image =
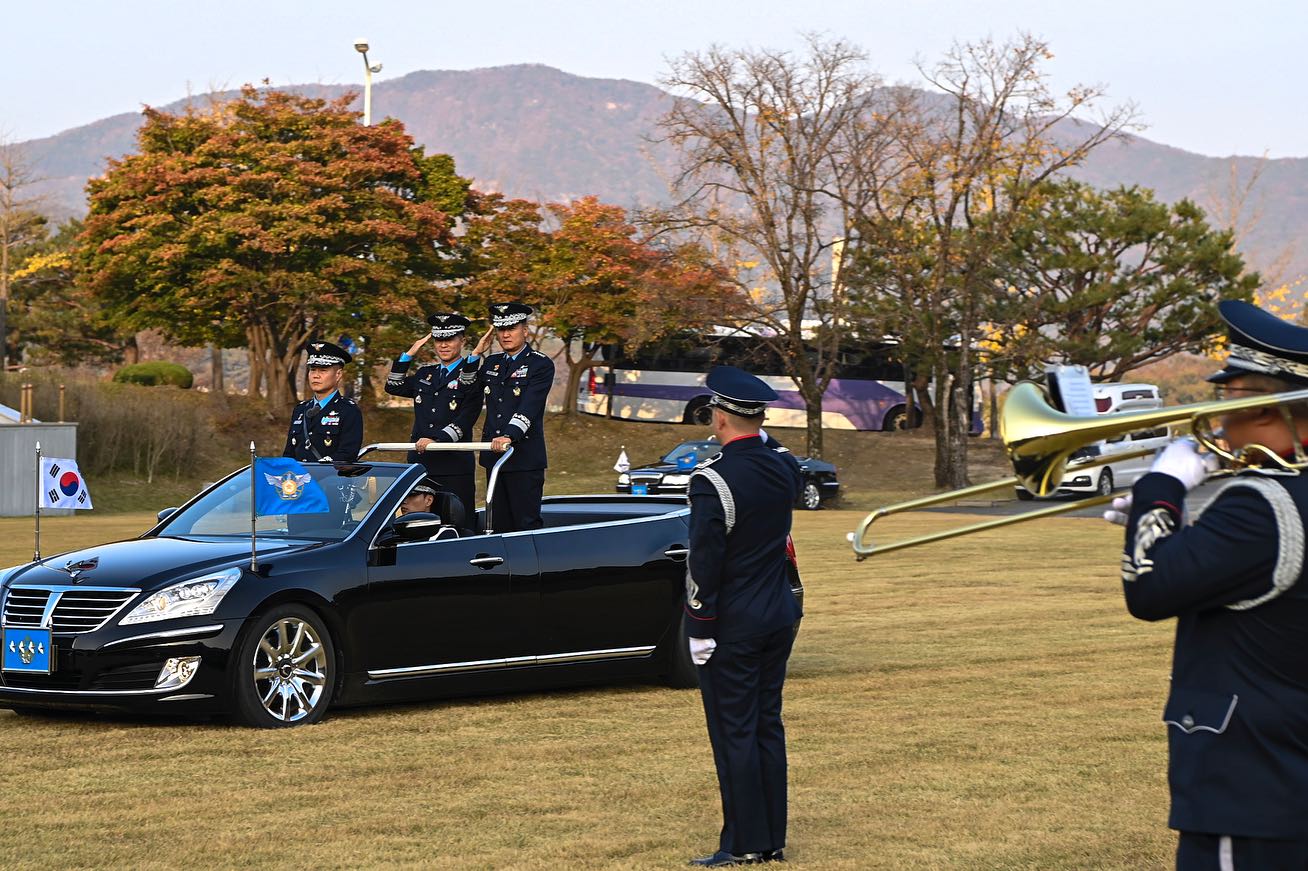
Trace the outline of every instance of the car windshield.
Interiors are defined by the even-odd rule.
[[[721,446],[715,442],[687,442],[679,445],[663,457],[663,462],[677,464],[682,457],[693,458],[694,465],[721,452]],[[688,458],[685,462],[690,462]]]
[[[318,487],[325,498],[327,510],[260,515],[255,521],[258,537],[339,540],[346,538],[406,469],[401,465],[333,465],[306,463],[302,467],[313,479],[304,488]],[[193,504],[169,518],[157,534],[163,536],[250,536],[251,474],[247,469],[214,486]]]

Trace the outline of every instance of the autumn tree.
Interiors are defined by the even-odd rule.
[[[174,114],[147,108],[134,154],[110,162],[106,174],[88,183],[89,209],[79,259],[88,286],[120,327],[160,329],[169,340],[186,345],[246,346],[250,353],[252,394],[263,381],[271,405],[282,408],[295,400],[294,376],[306,344],[315,336],[330,337],[405,310],[445,273],[452,217],[444,211],[461,196],[451,168],[424,155],[396,120],[364,128],[349,107],[353,94],[329,101],[246,85],[237,100]]]
[[[83,224],[75,220],[62,225],[52,236],[28,244],[16,250],[11,280],[13,337],[24,357],[39,364],[50,363],[72,366],[88,363],[116,363],[126,358],[134,362],[135,333],[121,331],[106,314],[96,297],[76,279],[75,254]]]
[[[985,41],[955,45],[936,66],[921,69],[930,90],[907,93],[886,126],[893,138],[889,162],[896,166],[893,184],[877,187],[872,205],[857,229],[865,244],[854,254],[862,312],[873,327],[900,337],[908,357],[935,382],[932,413],[936,441],[935,478],[937,486],[952,488],[967,484],[967,452],[980,344],[989,325],[1002,320],[996,309],[1006,287],[996,252],[1007,249],[1030,198],[1046,181],[1082,160],[1093,149],[1116,136],[1133,119],[1130,105],[1090,117],[1102,95],[1098,88],[1078,86],[1059,96],[1050,89],[1042,66],[1051,56],[1046,43],[1026,34],[1010,42]]]
[[[1013,377],[1031,377],[1033,368],[1048,362],[1085,365],[1096,380],[1117,381],[1141,366],[1183,352],[1201,353],[1224,328],[1216,304],[1223,299],[1250,299],[1260,282],[1258,274],[1247,272],[1231,231],[1210,226],[1203,211],[1188,199],[1170,205],[1156,201],[1151,191],[1134,186],[1099,192],[1073,180],[1050,183],[1030,199],[1024,218],[1016,223],[1003,261],[1008,292],[1000,298],[1002,334],[999,345],[1017,353]]]
[[[601,347],[613,343],[635,348],[677,331],[701,327],[736,310],[740,300],[735,288],[703,249],[693,243],[646,240],[622,208],[587,197],[572,203],[549,204],[542,212],[521,201],[508,201],[488,221],[470,220],[469,235],[483,243],[474,252],[485,268],[479,269],[462,292],[483,308],[490,300],[525,297],[540,308],[537,328],[561,340],[568,371],[566,396],[575,397],[583,373],[593,364]],[[572,413],[572,402],[564,402],[564,414]]]
[[[749,305],[738,319],[774,351],[807,404],[807,453],[822,456],[822,398],[834,375],[849,312],[848,297],[831,262],[834,247],[843,245],[845,258],[856,255],[862,238],[851,231],[859,215],[870,206],[873,193],[884,181],[885,118],[894,112],[890,92],[879,89],[879,77],[867,70],[865,53],[845,42],[810,36],[802,56],[780,51],[711,49],[675,59],[662,82],[677,98],[659,124],[659,140],[676,148],[677,168],[672,184],[675,204],[648,217],[670,232],[697,234],[722,262],[737,265],[732,278]]]
[[[23,148],[5,139],[0,139],[0,373],[4,372],[9,360],[8,310],[11,294],[11,284],[16,249],[44,240],[47,234],[46,220],[39,212],[40,198],[30,194],[28,189],[37,180]]]

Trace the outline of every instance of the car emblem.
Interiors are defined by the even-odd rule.
[[[79,560],[70,560],[65,563],[62,570],[68,573],[71,578],[75,580],[84,572],[94,569],[98,566],[98,557],[93,557],[89,559]]]

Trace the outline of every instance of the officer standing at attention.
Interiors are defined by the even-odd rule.
[[[344,368],[352,359],[348,352],[331,342],[313,342],[308,345],[309,354],[307,362],[309,386],[313,396],[296,405],[293,411],[283,455],[301,462],[355,462],[362,446],[363,434],[362,414],[354,400],[343,397],[340,392]]]
[[[1231,450],[1261,444],[1271,453],[1226,483],[1190,526],[1184,522],[1185,495],[1209,475],[1209,458],[1187,440],[1173,442],[1158,455],[1151,469],[1105,518],[1126,524],[1123,576],[1126,605],[1133,616],[1149,621],[1177,618],[1170,694],[1163,713],[1169,740],[1170,827],[1178,830],[1177,869],[1299,869],[1308,869],[1308,582],[1304,582],[1305,519],[1308,515],[1308,477],[1278,464],[1271,454],[1293,464],[1305,462],[1304,445],[1308,435],[1308,405],[1298,404],[1230,412],[1220,419]],[[1236,399],[1308,388],[1308,331],[1241,301],[1223,301],[1219,309],[1230,330],[1226,368],[1211,377],[1221,397]]]
[[[690,655],[696,664],[721,795],[724,822],[717,853],[690,861],[695,866],[716,867],[783,860],[787,817],[787,772],[785,738],[781,715],[783,685],[800,609],[789,584],[786,552],[793,505],[800,491],[802,478],[797,462],[785,448],[760,436],[766,405],[778,395],[760,379],[734,367],[720,366],[710,370],[705,383],[712,392],[712,427],[722,451],[697,467],[690,478],[690,546],[685,613]]]
[[[471,442],[474,425],[483,407],[484,396],[478,362],[492,334],[488,331],[473,356],[463,356],[466,332],[471,323],[467,318],[455,313],[432,314],[427,320],[431,327],[430,336],[424,336],[394,362],[385,386],[387,394],[412,398],[414,402],[414,423],[411,436],[418,450],[407,455],[407,462],[422,464],[428,475],[459,498],[466,512],[475,511],[475,459],[472,452],[425,451],[431,443]],[[419,367],[413,374],[407,374],[411,361],[429,339],[433,341],[437,362]]]
[[[491,304],[491,323],[503,352],[487,356],[483,366],[485,413],[482,440],[493,442],[492,452],[483,452],[481,463],[487,470],[488,484],[491,466],[499,459],[496,455],[512,445],[514,453],[500,470],[492,507],[492,526],[497,533],[541,528],[540,506],[547,462],[543,428],[545,405],[554,377],[554,364],[549,358],[530,347],[527,342],[527,318],[533,314],[533,308],[518,302]]]

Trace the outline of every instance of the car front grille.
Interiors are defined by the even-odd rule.
[[[50,614],[49,628],[56,634],[78,634],[93,631],[101,627],[130,601],[138,593],[138,589],[85,587],[19,587],[9,588],[5,597],[2,622],[7,626],[40,627],[48,610]]]

